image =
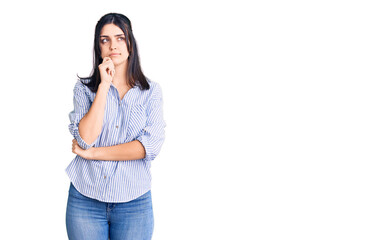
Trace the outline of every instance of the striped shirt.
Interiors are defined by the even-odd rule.
[[[150,90],[143,90],[138,86],[131,88],[121,100],[117,90],[112,83],[107,95],[105,111],[101,133],[95,141],[89,145],[79,136],[78,125],[90,108],[96,95],[86,86],[79,79],[74,88],[74,110],[69,113],[70,124],[69,129],[81,148],[86,149],[93,147],[103,147],[121,144],[136,140],[140,141],[144,147],[146,154],[144,159],[136,160],[114,161],[87,160],[77,155],[67,167],[66,172],[72,183],[81,194],[104,202],[127,202],[137,198],[151,189],[151,174],[150,172],[151,162],[158,154],[164,141],[164,132],[165,124],[162,111],[162,94],[160,85],[152,81],[148,80],[150,86]]]

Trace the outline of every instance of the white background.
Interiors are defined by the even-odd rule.
[[[372,1],[270,1],[107,1],[9,1],[0,7],[1,85],[0,101],[1,109],[1,239],[66,239],[65,212],[69,181],[64,171],[73,158],[68,114],[73,108],[73,88],[78,76],[88,76],[91,70],[94,27],[101,16],[109,12],[121,12],[131,19],[140,54],[142,68],[146,76],[162,85],[164,97],[164,111],[167,137],[161,153],[152,165],[155,223],[154,240],[229,239],[363,239],[376,239],[375,148],[376,140],[375,115],[376,14]]]

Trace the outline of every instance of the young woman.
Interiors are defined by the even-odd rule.
[[[103,16],[96,25],[94,43],[94,64],[92,73],[89,78],[81,78],[74,87],[74,110],[69,114],[70,120],[69,130],[74,137],[72,144],[72,152],[78,154],[65,170],[71,181],[66,213],[66,226],[69,239],[85,240],[126,239],[134,240],[143,239],[151,239],[154,224],[151,194],[151,178],[150,169],[151,161],[159,154],[164,138],[164,132],[165,124],[162,113],[162,95],[160,85],[146,78],[141,70],[136,42],[132,32],[131,22],[125,15],[111,13]]]

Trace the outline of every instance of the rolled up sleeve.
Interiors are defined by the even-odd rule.
[[[165,129],[166,125],[163,116],[163,101],[161,89],[159,85],[157,85],[153,95],[147,107],[146,112],[147,118],[146,125],[141,132],[141,134],[135,139],[141,142],[144,147],[146,154],[144,160],[149,161],[154,160],[159,153],[163,144],[165,137]]]
[[[78,126],[80,121],[85,115],[89,110],[92,104],[88,96],[85,91],[85,86],[79,81],[75,84],[74,91],[74,99],[73,97],[74,110],[69,113],[70,124],[69,125],[69,130],[70,132],[77,141],[78,145],[83,149],[85,150],[90,148],[94,146],[97,140],[95,141],[91,144],[90,145],[85,142],[82,138],[79,133]]]

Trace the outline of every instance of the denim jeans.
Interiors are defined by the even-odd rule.
[[[129,202],[121,203],[107,203],[86,197],[79,193],[71,183],[69,191],[66,214],[66,225],[68,237],[71,240],[145,240],[150,240],[153,232],[154,222],[151,193],[150,191],[136,199]]]

